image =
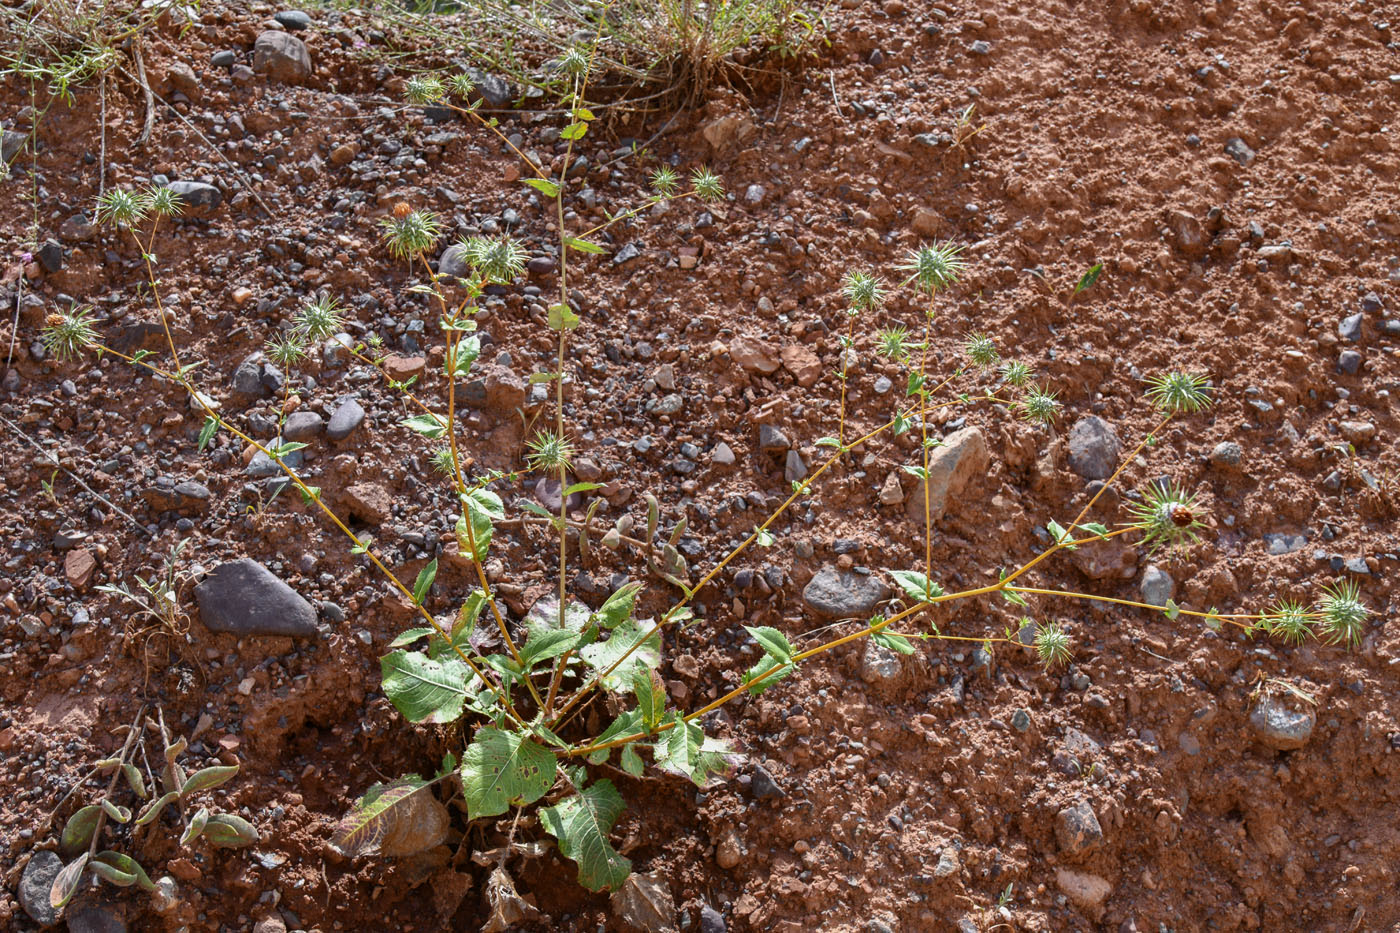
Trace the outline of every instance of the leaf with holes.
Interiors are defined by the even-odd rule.
[[[434,660],[421,653],[397,650],[381,657],[381,676],[384,693],[401,713],[413,723],[450,723],[460,718],[465,700],[475,676],[463,662],[457,659]]]
[[[556,759],[552,752],[524,736],[487,727],[478,731],[474,739],[464,752],[460,769],[464,797],[467,803],[469,818],[473,819],[505,813],[511,805],[527,805],[541,798],[555,781]]]
[[[616,888],[623,883],[631,870],[631,862],[614,849],[608,839],[608,835],[626,805],[610,780],[600,780],[554,806],[540,809],[540,816],[546,830],[557,839],[560,852],[578,864],[578,881],[585,887],[594,892]]]

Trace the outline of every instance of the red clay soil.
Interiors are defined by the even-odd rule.
[[[892,673],[868,669],[860,643],[812,660],[798,677],[710,717],[747,757],[733,778],[710,789],[603,767],[631,804],[612,837],[636,868],[666,881],[684,930],[1385,931],[1400,929],[1400,633],[1395,626],[1400,365],[1400,14],[1381,3],[1147,0],[929,5],[892,0],[833,8],[830,47],[711,91],[649,146],[650,157],[716,168],[735,198],[713,209],[686,199],[613,231],[611,255],[574,263],[583,325],[571,347],[569,423],[604,492],[600,524],[630,513],[645,527],[644,492],[660,498],[665,532],[684,514],[691,567],[705,569],[787,493],[783,461],[759,450],[758,424],[779,426],[810,469],[827,455],[814,440],[835,433],[845,270],[891,267],[930,237],[966,245],[969,272],[940,302],[931,359],[950,373],[971,330],[1038,370],[1065,407],[1052,432],[985,405],[941,411],[940,428],[981,427],[991,463],[936,522],[933,563],[945,587],[982,585],[1041,550],[1046,520],[1071,518],[1089,494],[1067,459],[1067,431],[1090,414],[1110,422],[1128,452],[1152,425],[1142,378],[1167,368],[1209,373],[1219,404],[1171,425],[1125,472],[1125,491],[1167,476],[1196,495],[1208,525],[1200,545],[1153,557],[1125,548],[1056,557],[1031,580],[1138,601],[1149,562],[1170,575],[1181,607],[1246,613],[1353,579],[1373,612],[1358,648],[1252,640],[1151,611],[1049,599],[1031,611],[1064,622],[1077,647],[1072,668],[1046,674],[1027,651],[930,641]],[[26,153],[4,183],[4,351],[19,325],[3,389],[0,615],[0,843],[7,872],[0,926],[35,930],[16,897],[20,865],[55,839],[45,820],[71,785],[121,743],[112,730],[148,701],[193,740],[191,764],[220,757],[243,770],[215,796],[261,830],[251,850],[179,852],[157,837],[132,853],[180,882],[179,906],[158,916],[143,893],[102,888],[96,916],[137,930],[431,930],[481,927],[487,870],[471,860],[511,827],[455,820],[452,848],[425,860],[343,860],[326,847],[334,822],[372,782],[433,769],[463,730],[407,725],[380,692],[378,658],[412,612],[291,494],[261,502],[246,490],[244,450],[226,436],[199,452],[200,417],[179,391],[114,360],[60,364],[35,350],[44,315],[73,301],[92,305],[117,346],[162,348],[136,247],[70,219],[91,208],[102,162],[98,89],[86,85],[39,124],[37,204]],[[518,164],[499,142],[463,119],[434,123],[402,103],[403,78],[372,55],[383,43],[366,17],[315,9],[305,38],[316,72],[299,85],[242,72],[273,7],[214,4],[188,33],[160,29],[143,44],[158,110],[150,143],[137,144],[146,106],[136,83],[118,74],[106,94],[106,186],[175,178],[214,182],[222,203],[159,234],[160,284],[181,346],[227,414],[269,422],[280,399],[234,395],[231,374],[318,288],[347,302],[357,340],[376,333],[399,356],[427,355],[426,396],[442,390],[438,320],[378,244],[377,223],[398,200],[439,212],[455,232],[507,228],[543,257],[554,217],[515,180]],[[820,626],[801,593],[821,567],[915,568],[923,561],[923,523],[879,495],[916,449],[910,435],[856,453],[775,526],[775,546],[744,555],[701,595],[699,622],[666,638],[671,697],[691,709],[735,686],[755,651],[740,625],[774,624],[795,639]],[[409,581],[451,535],[452,504],[396,394],[363,367],[314,361],[302,408],[325,415],[356,393],[369,418],[347,441],[312,440],[306,470]],[[152,573],[180,538],[191,574],[245,555],[260,561],[320,610],[319,638],[241,638],[205,630],[188,589],[189,644],[121,639],[130,610],[94,587]],[[480,468],[522,468],[523,424],[540,412],[523,379],[551,365],[553,338],[542,322],[555,275],[532,272],[488,306],[485,397],[468,403],[463,442]],[[548,930],[622,929],[620,916],[550,847],[507,866]],[[653,160],[607,163],[613,150],[661,130],[668,114],[601,125],[583,148],[589,197],[570,195],[579,226],[636,201]],[[871,353],[877,328],[924,320],[906,290],[862,324],[849,401],[854,431],[879,425],[902,396],[904,372]],[[515,615],[557,584],[545,531],[508,525],[488,567]],[[1282,703],[1284,681],[1315,700],[1316,728],[1301,749],[1275,751],[1249,723],[1264,688]],[[944,633],[998,637],[1023,611],[999,599],[977,599],[939,616]],[[572,584],[594,606],[618,573],[647,574],[639,554],[597,553]],[[428,608],[451,613],[472,584],[467,567],[446,559]],[[504,120],[525,147],[555,159],[553,116]],[[11,77],[0,91],[0,120],[27,132],[29,87]],[[64,250],[60,271],[27,261],[34,225]],[[950,139],[968,103],[980,132],[959,149]],[[674,589],[651,578],[643,615],[662,611]],[[55,473],[20,430],[92,488]],[[1073,283],[1099,261],[1100,281],[1071,301]],[[1122,521],[1128,503],[1109,495],[1099,521]],[[501,489],[514,516],[532,481]],[[549,839],[527,819],[517,836]]]

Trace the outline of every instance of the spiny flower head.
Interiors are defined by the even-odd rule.
[[[1310,632],[1316,617],[1303,605],[1295,601],[1284,600],[1277,603],[1270,609],[1261,614],[1260,627],[1269,634],[1287,643],[1298,644],[1304,641]]]
[[[547,430],[538,432],[527,444],[530,449],[527,460],[532,468],[541,470],[558,471],[567,467],[572,458],[574,452],[572,444],[567,437]]]
[[[1331,643],[1344,645],[1353,650],[1360,645],[1369,611],[1359,598],[1359,587],[1354,581],[1341,581],[1334,586],[1325,588],[1323,597],[1319,603],[1317,610],[1320,620],[1319,624]]]
[[[407,81],[406,92],[407,99],[413,104],[422,105],[431,104],[441,100],[446,95],[446,90],[440,78],[434,74],[420,74],[412,77]]]
[[[893,361],[900,362],[907,358],[909,354],[909,331],[901,325],[881,331],[878,335],[879,345],[878,352]]]
[[[1058,416],[1060,405],[1056,397],[1058,393],[1033,384],[1026,391],[1018,405],[1022,417],[1027,421],[1036,422],[1049,426],[1053,424]]]
[[[434,247],[443,230],[442,224],[431,211],[423,210],[414,210],[402,203],[397,205],[392,216],[381,219],[382,237],[391,254],[396,258],[411,260],[426,253]]]
[[[153,185],[148,188],[143,197],[149,211],[159,216],[168,217],[178,217],[182,212],[182,199],[179,194],[167,186],[157,186]]]
[[[462,98],[467,98],[475,91],[475,84],[469,75],[462,73],[454,75],[448,79],[448,86],[455,95]]]
[[[92,308],[84,306],[76,306],[65,312],[49,314],[46,318],[42,338],[43,345],[49,353],[59,360],[65,362],[77,356],[97,343],[98,335],[93,324]]]
[[[963,247],[950,243],[935,242],[910,251],[900,269],[910,274],[904,283],[915,282],[920,290],[930,296],[952,285],[966,268],[966,263],[960,256]]]
[[[853,271],[848,274],[843,285],[843,290],[853,311],[870,310],[879,306],[884,300],[883,282],[876,276],[867,272]]]
[[[1043,665],[1048,669],[1068,664],[1073,656],[1072,640],[1059,623],[1047,623],[1037,626],[1035,638],[1035,650]]]
[[[581,75],[587,72],[589,67],[589,56],[581,49],[574,47],[567,50],[561,57],[559,61],[559,69],[567,74],[576,75]]]
[[[150,205],[146,196],[142,193],[117,188],[108,189],[98,198],[96,216],[99,225],[121,228],[131,227],[140,224],[148,214]]]
[[[296,315],[294,321],[294,331],[308,342],[324,340],[333,336],[341,331],[344,325],[344,313],[337,300],[329,296],[321,296],[304,306]]]
[[[1034,373],[1028,365],[1018,361],[1004,361],[999,368],[1002,380],[1007,384],[1018,388],[1025,387],[1034,377]]]
[[[981,367],[987,367],[999,361],[999,354],[992,339],[984,334],[974,333],[967,336],[965,348],[967,354],[974,364]]]
[[[652,188],[659,196],[666,198],[672,197],[679,188],[680,176],[675,170],[668,166],[662,166],[652,173],[650,181]]]
[[[525,270],[526,251],[510,237],[506,235],[495,239],[481,236],[466,237],[459,241],[466,262],[487,281],[500,284],[509,284]]]
[[[707,202],[715,202],[723,199],[725,193],[720,177],[706,167],[702,166],[693,170],[691,174],[691,183],[693,189],[701,200]]]
[[[1173,372],[1149,377],[1147,394],[1159,410],[1169,413],[1194,413],[1207,407],[1212,403],[1210,382],[1206,376],[1181,372]]]
[[[306,344],[300,335],[294,331],[289,333],[275,335],[269,338],[264,349],[269,359],[283,368],[289,368],[303,361],[306,357]]]
[[[1155,550],[1163,546],[1183,546],[1199,541],[1199,529],[1204,527],[1198,516],[1197,496],[1188,493],[1174,483],[1154,483],[1150,484],[1141,501],[1129,507],[1134,519],[1131,526],[1143,531],[1143,543]]]
[[[453,472],[454,464],[451,447],[447,445],[435,449],[430,458],[430,462],[434,469],[440,473],[450,476]]]

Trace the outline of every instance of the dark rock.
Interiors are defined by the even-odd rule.
[[[0,137],[0,160],[10,164],[26,149],[28,138],[26,134],[6,129]]]
[[[176,181],[169,184],[169,189],[179,196],[181,202],[182,216],[207,216],[222,202],[222,194],[218,188],[210,184],[193,181]]]
[[[1062,851],[1072,856],[1081,855],[1093,849],[1103,838],[1102,828],[1092,807],[1088,801],[1081,799],[1072,806],[1061,810],[1057,813],[1055,830],[1057,841]]]
[[[768,453],[782,453],[790,448],[790,442],[781,429],[773,425],[762,423],[759,427],[759,447],[761,451]]]
[[[727,933],[727,925],[723,915],[708,904],[702,904],[700,912],[700,933]]]
[[[52,926],[57,922],[59,911],[50,906],[50,893],[54,880],[63,868],[63,862],[56,852],[41,850],[34,853],[25,868],[19,882],[18,897],[21,906],[31,919],[42,927]]]
[[[753,797],[760,800],[779,800],[785,798],[786,794],[773,777],[763,766],[757,764],[754,768],[749,789]]]
[[[286,83],[300,83],[312,74],[312,63],[306,45],[300,40],[285,32],[268,30],[257,37],[254,47],[253,70],[265,74],[274,80]]]
[[[1361,353],[1355,350],[1348,349],[1341,352],[1338,359],[1338,368],[1343,374],[1354,375],[1359,371],[1364,359]]]
[[[1210,457],[1211,462],[1218,467],[1229,469],[1234,469],[1240,467],[1242,460],[1242,449],[1238,443],[1231,441],[1225,441],[1216,445],[1212,450]]]
[[[331,416],[327,429],[327,436],[332,440],[338,441],[346,439],[364,422],[366,414],[363,408],[357,400],[352,398],[346,400],[336,407]]]
[[[220,50],[211,56],[210,62],[213,67],[229,68],[235,64],[237,60],[236,54],[230,50]]]
[[[317,633],[315,610],[300,595],[261,564],[247,557],[219,565],[194,589],[203,625],[211,631],[232,633],[236,635],[276,635],[296,637],[315,637]]]
[[[1097,416],[1082,417],[1071,429],[1068,438],[1068,463],[1073,471],[1085,479],[1108,479],[1117,467],[1120,448],[1119,440],[1113,426]]]
[[[288,10],[275,13],[274,18],[281,26],[291,31],[300,31],[309,28],[312,24],[312,18],[306,13],[299,10]]]
[[[159,486],[146,489],[141,495],[155,511],[207,511],[212,494],[210,490],[202,484],[194,481],[184,481],[170,488]]]
[[[1368,292],[1361,299],[1360,305],[1363,312],[1378,312],[1384,309],[1382,300],[1378,294],[1374,292]]]
[[[70,905],[66,911],[67,933],[127,933],[128,929],[126,922],[114,907],[103,904],[88,904],[81,906]]]
[[[56,241],[50,238],[40,247],[35,255],[43,269],[49,273],[56,273],[62,269],[64,257],[62,246]]]
[[[265,390],[261,380],[261,360],[255,356],[245,360],[235,369],[231,379],[231,384],[234,392],[242,396],[254,398],[262,396]]]
[[[467,73],[474,86],[476,92],[490,107],[497,108],[505,107],[517,96],[513,87],[508,81],[496,75],[492,75],[470,69]]]
[[[314,439],[320,434],[325,426],[325,422],[319,414],[309,411],[297,411],[288,416],[283,427],[283,439],[287,441],[306,442]]]
[[[879,577],[851,572],[839,572],[828,567],[824,568],[815,575],[803,590],[803,599],[814,612],[823,617],[833,619],[868,616],[880,602],[888,598],[890,589]]]

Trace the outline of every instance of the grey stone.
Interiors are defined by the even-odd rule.
[[[312,24],[312,18],[306,13],[299,10],[278,11],[273,18],[285,28],[292,31],[299,31],[309,28]]]
[[[1120,448],[1119,439],[1112,425],[1098,417],[1090,415],[1080,419],[1070,430],[1068,438],[1068,463],[1072,470],[1083,478],[1102,480],[1111,476],[1117,467]]]
[[[1219,467],[1230,469],[1238,468],[1242,461],[1242,450],[1239,444],[1232,441],[1224,441],[1215,446],[1210,455],[1211,462]]]
[[[720,465],[732,465],[736,459],[733,451],[726,442],[721,442],[715,446],[711,456],[713,462]]]
[[[762,800],[778,800],[787,796],[770,773],[762,765],[756,765],[753,770],[750,785],[750,792],[756,798]]]
[[[708,904],[702,904],[700,912],[700,933],[728,933],[726,922],[722,914]]]
[[[1351,342],[1360,342],[1363,332],[1364,314],[1359,312],[1343,318],[1338,327],[1338,332],[1340,337]]]
[[[350,436],[365,420],[366,414],[363,408],[357,400],[352,398],[344,401],[333,410],[327,429],[327,436],[332,440],[340,441]]]
[[[281,478],[286,476],[278,463],[262,451],[258,451],[253,457],[245,469],[245,474],[256,478],[277,477]],[[282,458],[282,462],[290,469],[294,471],[302,467],[304,463],[304,451],[299,449],[286,453]]]
[[[1363,312],[1377,312],[1382,311],[1384,306],[1381,297],[1375,292],[1367,292],[1362,298],[1360,302],[1360,307]]]
[[[238,635],[275,635],[308,638],[317,636],[316,615],[312,606],[289,586],[261,564],[248,557],[221,564],[194,589],[203,625],[212,632],[226,632]]]
[[[1249,165],[1255,157],[1255,151],[1239,137],[1231,137],[1225,144],[1224,149],[1225,153],[1235,159],[1240,165],[1245,166]]]
[[[809,608],[822,617],[833,619],[868,616],[880,602],[888,598],[890,589],[879,577],[851,572],[839,572],[828,567],[824,568],[815,575],[803,590],[803,598]]]
[[[1316,714],[1311,706],[1300,700],[1289,703],[1281,696],[1270,693],[1264,695],[1251,713],[1249,720],[1252,731],[1261,742],[1270,748],[1281,751],[1294,750],[1303,747],[1309,740],[1316,725]]]
[[[1169,599],[1174,595],[1174,581],[1168,573],[1155,565],[1148,565],[1143,572],[1139,587],[1143,602],[1156,606],[1164,606]]]
[[[1081,799],[1071,806],[1057,812],[1055,829],[1057,841],[1062,851],[1072,856],[1081,855],[1093,849],[1103,838],[1102,828],[1092,807],[1088,801]]]
[[[466,248],[458,242],[447,247],[440,256],[438,262],[438,271],[440,275],[458,278],[466,278],[470,272],[470,268],[466,260]]]
[[[759,428],[759,450],[768,453],[780,453],[789,449],[791,443],[781,429],[771,424],[761,424]]]
[[[254,45],[253,70],[277,81],[285,83],[300,83],[311,75],[313,68],[311,59],[306,46],[302,41],[285,32],[270,30],[258,35]]]
[[[325,426],[324,420],[318,413],[309,411],[297,411],[288,416],[283,427],[283,438],[288,441],[304,442],[312,440],[320,434]]]
[[[893,386],[892,380],[883,375],[879,375],[876,379],[873,385],[873,389],[877,395],[882,395],[888,393]]]
[[[34,853],[25,868],[19,883],[18,896],[21,907],[30,918],[42,927],[52,926],[57,922],[59,911],[50,906],[50,893],[54,880],[63,868],[63,862],[56,852],[41,850]]]
[[[986,474],[990,459],[984,435],[976,426],[961,429],[945,437],[941,445],[931,451],[928,464],[928,479],[918,483],[905,501],[906,515],[921,526],[925,520],[926,498],[928,515],[936,521],[945,513],[949,500],[962,494],[970,482]]]
[[[641,251],[636,243],[626,243],[613,257],[611,262],[615,265],[621,265],[632,260],[637,258],[641,255]]]
[[[1016,731],[1024,733],[1029,729],[1032,721],[1028,710],[1021,708],[1014,711],[1011,718],[1011,724]]]
[[[50,239],[39,247],[35,255],[41,266],[49,273],[56,273],[62,269],[64,256],[62,247],[57,241]]]
[[[235,64],[237,60],[236,53],[231,50],[220,50],[211,56],[210,62],[213,67],[229,68]]]
[[[517,96],[512,84],[499,76],[469,69],[467,73],[474,86],[476,93],[489,105],[494,108],[498,108],[506,106]]]
[[[680,411],[684,405],[683,397],[677,393],[670,393],[658,400],[652,412],[659,415],[665,415],[674,414]]]
[[[765,195],[765,190],[763,186],[756,184],[751,184],[746,189],[744,199],[748,204],[757,204],[761,203]]]
[[[180,197],[182,216],[206,216],[219,206],[222,201],[223,196],[218,188],[210,184],[194,181],[176,181],[169,184],[169,189]]]
[[[0,160],[7,163],[12,162],[25,150],[29,137],[23,133],[6,129],[0,139]]]
[[[104,904],[87,904],[80,907],[70,905],[66,912],[66,922],[68,933],[127,933],[129,927],[116,909]]]
[[[969,49],[971,53],[978,55],[988,55],[991,50],[991,44],[984,40],[976,40],[970,44]]]
[[[934,870],[934,877],[939,878],[944,878],[959,872],[961,865],[956,850],[951,846],[946,846],[940,853],[938,862]]]
[[[1341,352],[1338,359],[1338,368],[1342,373],[1350,375],[1355,375],[1359,370],[1363,362],[1363,357],[1361,353],[1355,350],[1349,349]]]
[[[1272,533],[1262,535],[1267,546],[1269,555],[1277,556],[1292,553],[1302,549],[1306,546],[1306,539],[1303,535],[1286,533]]]
[[[798,451],[789,449],[787,453],[785,465],[785,480],[790,483],[802,481],[808,474],[807,468]]]
[[[898,680],[902,670],[902,659],[898,653],[877,643],[867,637],[861,663],[860,672],[861,679],[868,684],[885,683]]]
[[[1387,336],[1396,337],[1400,337],[1400,319],[1388,319],[1383,322],[1382,329]]]
[[[261,361],[257,355],[245,360],[235,369],[231,379],[231,384],[234,392],[240,395],[250,397],[260,397],[266,390],[261,381]]]

